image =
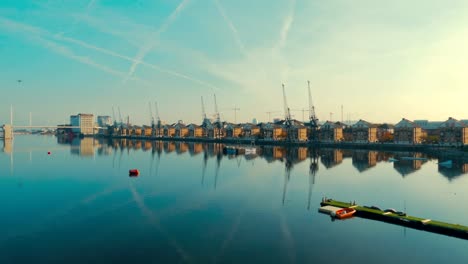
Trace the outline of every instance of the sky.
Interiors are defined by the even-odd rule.
[[[468,120],[468,73],[468,1],[416,0],[377,1],[373,0],[285,0],[281,1],[259,0],[48,0],[1,0],[0,5],[0,124],[10,123],[10,105],[14,113],[13,125],[28,125],[31,112],[33,125],[51,125],[69,123],[69,116],[78,113],[113,116],[113,108],[117,119],[128,115],[132,124],[149,124],[157,101],[160,118],[168,122],[202,123],[202,95],[207,115],[211,118],[215,113],[214,93],[222,120],[232,122],[268,121],[270,111],[270,117],[284,117],[283,83],[285,87],[287,103],[294,118],[302,120],[309,105],[307,85],[309,80],[316,113],[320,121],[363,120],[378,123],[398,123],[402,118],[443,121],[451,117]]]

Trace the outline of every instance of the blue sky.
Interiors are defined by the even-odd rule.
[[[341,104],[344,108],[344,119],[363,119],[373,122],[398,122],[402,117],[413,119],[445,120],[450,116],[460,119],[468,119],[466,103],[468,96],[468,1],[384,1],[362,0],[311,1],[289,0],[282,1],[172,0],[149,1],[61,0],[39,1],[1,0],[0,8],[0,124],[9,122],[10,105],[14,106],[15,124],[28,124],[31,111],[34,124],[54,124],[68,122],[70,113],[89,113],[112,116],[112,106],[120,108],[123,116],[129,115],[132,122],[137,124],[150,123],[148,102],[158,101],[161,118],[168,121],[201,122],[200,96],[204,97],[205,107],[209,116],[214,112],[213,93],[217,94],[218,104],[223,120],[234,121],[233,106],[240,107],[236,121],[268,120],[267,111],[278,111],[271,115],[281,117],[283,106],[281,84],[285,83],[288,103],[291,109],[307,109],[307,79],[311,82],[313,100],[320,120],[341,120]],[[296,118],[302,120],[302,111],[292,111]]]

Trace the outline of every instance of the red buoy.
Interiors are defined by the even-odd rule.
[[[49,155],[52,153],[49,151],[48,154]]]
[[[139,176],[139,170],[137,169],[133,169],[129,170],[129,176],[131,177],[135,177]]]

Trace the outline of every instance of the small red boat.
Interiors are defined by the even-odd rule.
[[[352,217],[356,210],[352,208],[344,208],[337,211],[336,212],[336,218],[341,219]]]
[[[133,169],[129,170],[129,176],[131,177],[135,177],[139,176],[139,170],[137,169]]]

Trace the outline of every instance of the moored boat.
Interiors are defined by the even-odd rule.
[[[337,211],[336,210],[335,216],[336,218],[341,219],[352,217],[356,210],[352,208],[347,207],[349,208],[344,208]]]

